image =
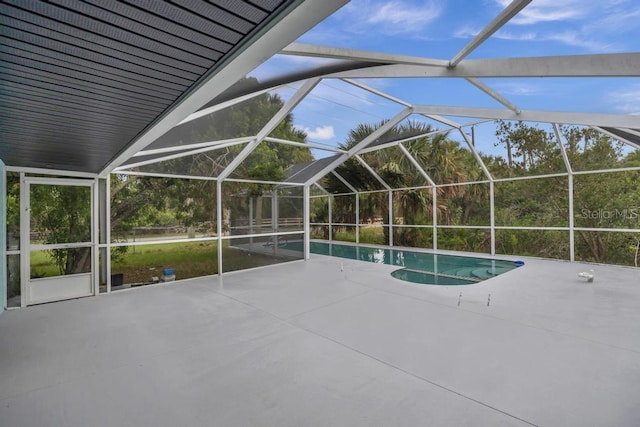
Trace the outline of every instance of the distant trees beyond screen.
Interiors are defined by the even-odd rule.
[[[585,261],[633,265],[640,236],[638,232],[603,231],[598,229],[640,229],[640,172],[635,170],[615,170],[640,166],[640,154],[594,129],[572,126],[560,128],[566,155],[573,172],[573,190],[576,258]],[[485,165],[495,180],[495,223],[497,227],[544,227],[569,229],[569,179],[561,148],[553,130],[524,122],[496,122],[494,152],[478,152]],[[438,184],[436,209],[438,225],[453,226],[439,231],[439,247],[469,251],[488,252],[490,243],[487,233],[481,229],[490,226],[490,188],[485,175],[468,147],[448,137],[446,133],[433,133],[435,129],[425,123],[409,121],[397,126],[383,138],[387,141],[401,139],[405,136],[430,134],[403,144],[433,181]],[[433,207],[430,190],[411,188],[393,192],[394,224],[403,225],[394,229],[394,245],[429,247],[432,230],[428,228],[409,228],[411,224],[430,225]],[[338,174],[358,190],[368,192],[359,196],[360,224],[377,223],[382,229],[379,243],[389,243],[388,192],[382,186],[357,159],[351,159],[337,169]],[[565,259],[569,257],[569,230],[537,230],[501,229],[496,232],[496,248],[499,253],[538,256]],[[417,172],[400,150],[383,149],[361,156],[392,189],[429,185],[426,179]],[[334,198],[332,217],[334,223],[351,223],[355,201],[353,197],[342,196]],[[361,124],[354,128],[341,146],[349,149],[369,135],[383,123],[373,125]],[[330,193],[346,193],[344,186],[336,176],[328,175],[323,182]],[[588,173],[603,169],[609,172]],[[480,229],[464,229],[475,225]]]

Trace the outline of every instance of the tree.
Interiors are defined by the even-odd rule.
[[[31,206],[30,215],[32,223],[31,228],[32,233],[37,233],[39,240],[46,244],[51,244],[85,242],[91,242],[91,194],[90,187],[86,187],[59,185],[32,185],[30,194]],[[91,256],[91,248],[54,249],[49,252],[61,274],[71,274],[85,272],[90,270]]]
[[[378,140],[372,142],[370,146],[414,136],[413,140],[403,143],[412,156],[437,184],[449,184],[462,183],[474,178],[480,169],[470,151],[462,148],[457,141],[450,140],[445,132],[436,133],[430,125],[417,121],[407,121],[394,127]],[[388,194],[384,192],[372,192],[383,188],[358,161],[351,158],[336,169],[337,173],[359,191],[371,192],[361,196],[360,211],[360,222],[374,221],[381,217],[384,243],[389,244],[389,213]],[[437,188],[438,214],[441,222],[448,225],[454,222],[464,225],[473,215],[476,209],[487,210],[488,188],[459,185],[446,185]],[[392,189],[428,185],[427,180],[420,174],[407,172],[416,168],[400,150],[383,149],[362,155],[365,160]],[[394,192],[393,201],[398,217],[402,217],[405,225],[432,216],[431,198],[426,196],[423,189],[407,189]],[[347,138],[340,146],[344,150],[349,150],[385,123],[381,122],[373,124],[360,124],[351,130]],[[394,241],[402,245],[412,246],[424,241],[417,230],[406,228],[398,228]],[[334,204],[333,216],[336,222],[346,222],[353,207],[348,198],[345,204]],[[333,193],[344,192],[344,186],[340,180],[331,174],[324,179],[327,190]]]
[[[265,125],[285,104],[277,94],[263,94],[214,113],[206,117],[172,130],[159,141],[158,145],[166,145],[171,143],[186,144],[220,140],[256,135]],[[284,181],[288,168],[297,163],[310,161],[314,158],[309,148],[270,142],[261,142],[233,171],[230,178],[272,181]],[[171,209],[175,211],[176,217],[189,224],[215,220],[215,181],[183,180],[174,180],[168,191]],[[170,172],[184,175],[206,177],[217,177],[242,151],[247,144],[238,144],[201,153],[143,167],[146,172]],[[274,191],[274,184],[226,182],[223,186],[224,207],[235,220],[246,221],[247,203],[254,203],[256,207],[255,215],[257,220],[261,218],[263,210],[262,194]],[[293,115],[288,113],[269,136],[299,142],[306,142],[306,134],[293,126]],[[255,79],[242,79],[238,85],[251,85],[256,83]]]
[[[507,151],[508,176],[539,175],[567,170],[562,163],[559,146],[553,134],[536,127],[521,122],[497,121],[496,136],[498,140],[494,145],[504,145]],[[522,159],[517,161],[514,157]]]

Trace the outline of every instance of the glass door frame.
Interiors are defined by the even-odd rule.
[[[97,179],[38,177],[25,177],[21,183],[20,208],[20,220],[21,286],[21,306],[24,307],[29,305],[94,295],[98,295],[99,291],[98,273],[99,275],[98,223],[97,216],[98,212]],[[90,242],[72,242],[56,244],[45,244],[33,245],[30,238],[31,218],[31,185],[62,186],[90,187],[91,237]],[[66,295],[59,297],[53,296],[41,299],[33,299],[31,293],[31,250],[85,248],[90,248],[91,252],[90,271],[90,286],[87,292],[83,292],[76,295]],[[81,273],[76,275],[58,276],[72,278],[88,274]]]

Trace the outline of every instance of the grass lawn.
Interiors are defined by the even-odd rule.
[[[150,282],[153,276],[161,277],[163,268],[172,267],[175,271],[176,279],[182,279],[217,274],[217,241],[206,241],[204,242],[186,242],[142,245],[134,247],[127,247],[127,252],[120,256],[114,256],[112,263],[112,274],[124,273],[124,283],[133,283]],[[262,255],[228,247],[228,242],[224,242],[223,253],[223,261],[224,271],[231,271],[267,265],[292,260],[289,258],[276,258],[272,256]],[[50,257],[45,251],[32,252],[31,260],[32,272],[36,272],[39,277],[50,277],[59,275],[59,270]]]
[[[359,230],[360,243],[380,244],[380,245],[384,244],[384,235],[382,226],[361,226]],[[355,230],[354,226],[349,230],[339,231],[334,234],[333,239],[339,241],[354,242],[356,241]]]

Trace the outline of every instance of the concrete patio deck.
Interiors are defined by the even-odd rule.
[[[399,281],[388,275],[395,267],[314,255],[310,262],[297,262],[225,275],[222,283],[216,278],[205,278],[14,310],[0,315],[0,426],[249,426],[431,426],[448,425],[640,426],[640,271],[628,268],[528,259],[524,267],[476,285],[451,287],[424,286]],[[589,284],[576,273],[593,268],[596,280]]]

